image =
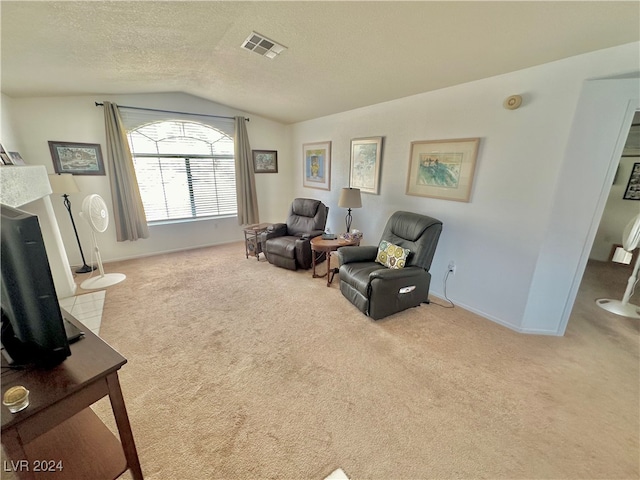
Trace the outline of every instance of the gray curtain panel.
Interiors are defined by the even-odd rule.
[[[235,137],[234,141],[236,173],[236,185],[238,216],[238,225],[246,225],[259,223],[259,215],[254,173],[252,163],[252,154],[246,127],[246,121],[244,117],[240,116],[235,117]]]
[[[118,108],[116,104],[104,101],[104,110],[107,147],[106,161],[109,167],[111,192],[113,201],[113,216],[117,234],[117,241],[133,241],[150,236],[145,213],[140,194],[132,157],[127,139],[126,132],[123,127]]]

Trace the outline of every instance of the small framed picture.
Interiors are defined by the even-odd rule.
[[[8,155],[13,165],[25,165],[25,163],[23,159],[19,153],[17,152],[8,152]]]
[[[252,150],[253,157],[254,173],[278,173],[277,151],[267,150]]]
[[[49,146],[52,157],[54,168],[56,173],[70,173],[76,175],[105,175],[105,168],[101,152],[101,148],[99,144],[78,143],[68,142],[49,141]]]
[[[313,188],[325,190],[330,190],[331,153],[331,141],[312,143],[303,145],[303,187]]]

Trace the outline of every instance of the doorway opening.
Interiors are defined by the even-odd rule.
[[[600,221],[583,275],[571,315],[573,322],[569,321],[568,328],[580,318],[579,328],[584,328],[585,324],[606,330],[609,335],[620,335],[619,328],[637,333],[640,328],[637,320],[620,316],[602,309],[596,303],[596,299],[622,299],[640,249],[636,248],[633,252],[627,252],[621,248],[623,241],[623,232],[629,221],[640,213],[640,114],[638,110],[634,116]],[[629,303],[640,303],[638,299],[634,300],[633,295]]]

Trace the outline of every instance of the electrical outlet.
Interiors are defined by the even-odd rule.
[[[448,268],[448,272],[449,272],[453,275],[455,275],[456,271],[456,266],[454,261],[452,259],[449,263]]]

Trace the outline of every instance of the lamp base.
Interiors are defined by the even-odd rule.
[[[345,218],[346,226],[346,232],[349,234],[352,221],[351,208],[348,208],[348,212]]]
[[[629,303],[623,304],[620,300],[604,299],[596,300],[597,305],[606,310],[612,313],[626,317],[640,319],[640,307]]]
[[[88,273],[93,271],[96,270],[97,267],[84,264],[83,266],[75,270],[75,272],[79,274]]]

